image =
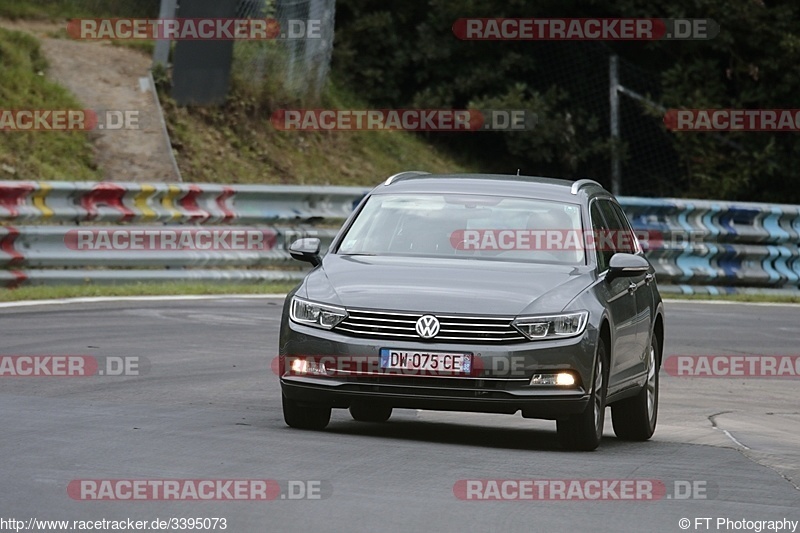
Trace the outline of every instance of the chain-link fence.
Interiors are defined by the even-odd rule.
[[[237,41],[234,48],[234,74],[238,79],[257,87],[267,84],[276,88],[280,87],[288,93],[303,98],[316,98],[321,93],[328,76],[333,48],[334,32],[335,0],[219,0],[237,2],[236,18],[275,18],[279,23],[281,34],[278,39],[266,41]],[[77,17],[85,16],[98,17],[129,17],[158,18],[162,0],[30,0],[30,3],[42,8],[43,12],[56,16]]]
[[[617,120],[618,134],[617,140],[619,163],[618,171],[619,193],[626,195],[657,196],[680,195],[685,172],[680,159],[658,113],[661,94],[661,86],[658,74],[643,70],[622,58],[618,58],[617,65],[619,101]],[[571,42],[568,47],[560,43],[543,42],[531,44],[531,54],[539,64],[540,77],[535,83],[541,92],[554,84],[565,91],[568,97],[566,108],[573,110],[588,110],[598,122],[593,134],[599,138],[611,138],[612,111],[610,103],[610,64],[614,51],[603,42]],[[615,181],[613,169],[614,151],[608,150],[598,155],[594,155],[579,165],[578,171],[602,181],[610,189]],[[638,99],[630,95],[635,94],[643,97]]]
[[[302,98],[315,98],[319,96],[328,76],[333,48],[334,30],[335,0],[239,0],[237,16],[243,18],[275,18],[280,26],[280,35],[278,39],[270,41],[237,42],[234,48],[234,73],[239,79],[254,85],[268,84],[273,85],[280,84],[285,91]]]
[[[663,123],[664,108],[660,105],[661,85],[658,76],[620,58],[617,62],[618,68],[617,90],[619,99],[618,119],[620,139],[623,143],[627,155],[621,163],[621,194],[644,196],[680,196],[685,184],[686,170],[678,154],[675,150],[672,138],[673,133],[667,131]],[[605,64],[610,64],[610,58],[607,54]]]
[[[666,129],[663,121],[664,111],[661,74],[638,66],[621,57],[617,57],[616,84],[610,68],[615,51],[605,42],[571,42],[568,47],[556,42],[531,42],[531,56],[536,58],[541,75],[536,81],[536,88],[543,91],[554,84],[567,92],[569,109],[588,110],[597,121],[596,137],[612,138],[613,110],[611,106],[611,93],[616,89],[618,105],[616,114],[617,150],[609,150],[598,156],[591,156],[580,164],[578,171],[601,180],[606,187],[614,188],[615,182],[619,185],[616,192],[630,196],[680,197],[689,190],[692,161],[678,151],[674,133]],[[739,151],[743,149],[720,134],[709,134],[711,139],[721,147]],[[614,162],[616,157],[619,162],[615,170]]]

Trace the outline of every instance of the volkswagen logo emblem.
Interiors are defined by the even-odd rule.
[[[415,327],[417,334],[424,339],[430,339],[436,336],[440,330],[440,324],[437,318],[432,315],[425,315],[417,320]]]

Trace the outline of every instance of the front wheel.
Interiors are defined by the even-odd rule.
[[[594,376],[594,383],[592,389],[590,401],[583,413],[573,415],[566,419],[557,421],[557,430],[559,441],[563,447],[569,450],[591,451],[597,448],[602,438],[605,415],[605,404],[608,372],[606,367],[607,363],[605,342],[600,338],[597,349]]]
[[[633,441],[646,441],[652,436],[656,428],[658,409],[659,387],[659,340],[654,334],[648,351],[647,372],[647,379],[645,384],[636,396],[612,404],[612,419],[614,431],[619,439]]]
[[[304,406],[294,400],[288,398],[284,395],[282,398],[283,411],[285,423],[290,427],[299,429],[322,430],[327,426],[330,420],[332,410],[331,407],[315,406]]]

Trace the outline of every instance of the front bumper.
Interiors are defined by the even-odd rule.
[[[281,385],[284,396],[299,402],[345,408],[355,401],[364,401],[402,408],[513,414],[521,410],[524,417],[554,419],[582,412],[589,402],[594,362],[596,331],[589,326],[581,336],[575,338],[504,344],[481,345],[365,339],[299,325],[286,321],[282,326],[280,364]],[[469,353],[473,355],[473,372],[467,376],[446,376],[400,375],[369,371],[379,368],[380,348],[430,352]],[[358,371],[343,370],[337,365],[326,375],[300,375],[290,372],[287,362],[299,357],[317,359],[359,361]],[[574,387],[532,386],[529,382],[534,374],[571,370],[578,379]]]

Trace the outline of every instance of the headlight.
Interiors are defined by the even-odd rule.
[[[514,327],[529,339],[534,340],[571,337],[579,335],[585,330],[588,320],[588,311],[581,311],[573,313],[547,316],[525,317],[517,318],[513,323]]]
[[[297,323],[329,330],[333,328],[348,316],[344,308],[316,303],[294,297],[291,302],[290,313],[291,320]]]

